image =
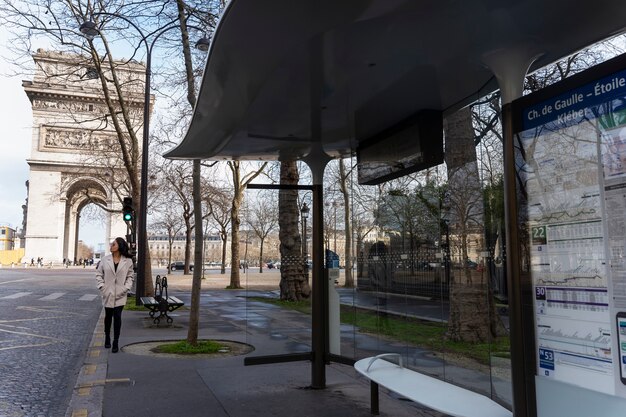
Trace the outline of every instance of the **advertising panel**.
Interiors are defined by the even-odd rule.
[[[534,294],[537,375],[562,381],[592,390],[626,397],[626,201],[626,57],[620,57],[535,94],[523,98],[512,104],[516,118],[515,136],[518,203],[520,207],[520,223],[525,240],[526,264],[532,279]]]

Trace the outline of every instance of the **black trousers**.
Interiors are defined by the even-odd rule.
[[[114,334],[113,340],[118,340],[120,335],[121,327],[121,317],[124,306],[117,306],[119,307],[109,308],[105,307],[104,331],[106,336],[110,336],[111,323],[113,322]]]

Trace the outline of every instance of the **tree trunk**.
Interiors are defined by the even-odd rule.
[[[191,255],[191,243],[192,229],[189,217],[187,220],[186,218],[187,227],[185,232],[186,238],[185,246],[184,265],[184,269],[183,273],[188,276],[189,272],[189,262]],[[195,212],[194,215],[195,217]]]
[[[154,284],[152,279],[151,264],[148,241],[148,238],[146,234],[146,239],[144,242],[140,242],[137,239],[137,245],[144,245],[145,251],[144,273],[143,282],[144,288],[144,292],[143,296],[150,297],[154,297]],[[138,206],[140,205],[140,198],[139,188],[136,188],[137,191],[132,193],[132,197]],[[138,233],[136,233],[134,238],[137,238]],[[138,213],[138,210],[134,211]],[[135,282],[135,287],[137,284]]]
[[[148,239],[146,235],[146,247],[145,256],[146,256],[144,269],[145,273],[144,296],[150,297],[154,297],[154,284],[152,280],[151,261],[151,256],[148,243]]]
[[[233,289],[241,289],[240,278],[240,258],[239,247],[240,209],[243,198],[243,194],[245,187],[241,185],[241,178],[239,161],[229,162],[231,169],[234,188],[231,210],[231,272],[230,285],[226,288]]]
[[[168,275],[171,271],[171,269],[170,269],[172,261],[172,249],[173,243],[171,239],[168,244],[168,256],[167,267],[166,267]]]
[[[448,324],[448,338],[454,341],[479,342],[489,342],[495,335],[491,333],[491,320],[496,318],[495,311],[490,311],[489,293],[487,285],[473,285],[473,275],[477,271],[471,271],[467,265],[467,241],[470,220],[476,225],[482,225],[482,207],[473,209],[471,203],[466,199],[482,196],[477,168],[471,110],[468,106],[446,118],[444,123],[445,137],[445,161],[447,165],[450,199],[449,217],[451,230],[461,235],[456,237],[455,241],[461,244],[455,249],[461,256],[459,269],[454,270],[450,285],[450,318]]]
[[[225,274],[226,257],[227,241],[227,235],[225,231],[223,231],[221,236],[222,240],[222,258],[221,269],[220,274]]]
[[[345,282],[344,286],[350,288],[354,288],[353,266],[352,243],[352,228],[349,193],[347,182],[347,175],[343,159],[339,159],[340,180],[340,188],[344,202],[344,213],[345,237],[344,254],[345,258],[344,262],[345,266],[344,274],[345,278]]]
[[[261,239],[260,243],[259,262],[259,273],[263,273],[263,255],[264,243],[264,239]]]
[[[202,253],[203,249],[202,245],[203,239],[202,220],[202,205],[200,181],[201,165],[200,160],[193,160],[193,196],[194,214],[195,234],[194,257],[194,265],[191,294],[190,318],[187,338],[187,342],[193,345],[197,345],[198,340],[199,318],[200,295],[202,274],[203,267],[202,262]]]
[[[303,260],[302,247],[299,224],[298,190],[279,190],[279,232],[281,263],[280,298],[284,300],[297,301],[310,297],[310,287],[308,281],[308,275],[305,271],[305,260]],[[280,184],[297,185],[299,180],[298,168],[295,161],[282,161],[280,171]]]

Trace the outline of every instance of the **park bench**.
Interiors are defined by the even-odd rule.
[[[464,417],[512,417],[512,412],[485,396],[432,377],[425,375],[402,366],[402,356],[394,353],[388,353],[359,360],[354,364],[354,368],[362,375],[370,380],[371,402],[371,414],[379,414],[378,387],[380,385],[412,401],[451,416]],[[383,360],[378,360],[387,357],[399,357],[398,364]]]
[[[158,274],[155,282],[155,297],[141,297],[140,300],[143,305],[150,310],[148,315],[153,319],[153,323],[158,325],[161,319],[166,319],[168,324],[172,324],[174,319],[167,314],[183,306],[184,302],[177,298],[168,296],[168,291],[167,276],[160,277]]]

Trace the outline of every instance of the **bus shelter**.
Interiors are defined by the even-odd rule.
[[[583,354],[569,368],[560,343],[569,344],[566,333],[577,331],[537,314],[564,300],[550,299],[557,293],[569,298],[572,291],[557,288],[549,264],[560,257],[575,258],[582,253],[549,245],[561,223],[542,221],[539,215],[526,219],[520,212],[534,213],[519,202],[520,154],[528,155],[528,144],[542,136],[535,131],[555,121],[569,123],[586,119],[583,98],[599,89],[624,95],[623,60],[614,62],[594,76],[584,76],[577,84],[551,91],[557,101],[546,95],[513,105],[522,95],[525,75],[587,46],[625,31],[626,4],[609,0],[574,3],[562,0],[477,2],[384,0],[358,1],[268,1],[231,0],[225,10],[212,41],[196,108],[186,136],[166,157],[178,159],[305,161],[311,167],[313,203],[313,315],[311,352],[290,357],[262,358],[258,363],[302,359],[312,360],[312,387],[325,387],[325,364],[331,360],[342,361],[342,356],[332,352],[331,318],[322,242],[323,174],[326,163],[333,158],[357,155],[360,182],[373,185],[443,162],[442,118],[500,88],[503,107],[507,266],[511,350],[512,406],[515,416],[585,415],[587,408],[599,415],[617,416],[626,404],[626,374],[617,342],[621,323],[626,330],[626,312],[608,300],[616,291],[617,274],[606,273],[610,282],[596,294],[589,282],[580,285],[609,304],[601,321],[606,330],[597,338],[582,336],[591,350],[605,359],[594,369]],[[622,239],[607,233],[605,217],[591,217],[603,239],[587,268],[602,276],[605,272],[607,241],[620,241],[608,249],[615,251]],[[599,184],[603,195],[620,186],[621,161],[612,164],[615,183]],[[602,377],[602,390],[584,383],[587,374],[576,371],[577,367]],[[621,123],[613,121],[607,137],[618,147]],[[591,158],[601,161],[615,150],[599,151],[591,145]],[[604,204],[621,205],[617,198],[603,202],[598,196],[592,209],[600,211]],[[543,346],[549,336],[561,340],[555,348]],[[541,249],[558,253],[545,260]],[[548,263],[539,273],[533,262]],[[565,194],[563,203],[581,195]],[[577,316],[584,321],[597,310]],[[555,164],[559,166],[559,152],[553,149]],[[519,232],[531,228],[532,239]],[[621,96],[604,96],[597,99],[616,100]],[[583,406],[570,398],[582,398]]]

